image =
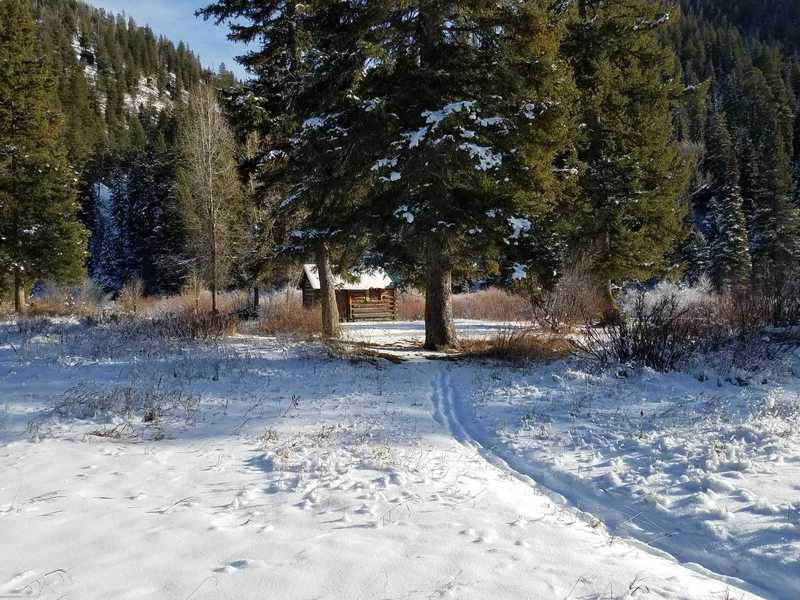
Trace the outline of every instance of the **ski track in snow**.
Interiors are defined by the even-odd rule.
[[[720,576],[681,565],[664,553],[608,534],[595,519],[570,507],[564,498],[533,481],[527,470],[491,445],[471,413],[463,372],[488,376],[481,366],[451,367],[416,357],[404,364],[375,366],[330,359],[318,347],[264,338],[235,337],[216,348],[120,348],[92,342],[90,352],[82,346],[88,333],[74,324],[59,335],[44,334],[15,349],[0,345],[0,597],[82,598],[229,598],[422,600],[432,598],[484,599],[675,598],[715,600],[756,597]],[[104,437],[123,421],[99,416],[83,419],[50,416],[66,389],[89,384],[104,389],[129,383],[141,388],[155,385],[182,391],[180,412],[154,425],[138,423],[136,436]],[[94,354],[110,350],[112,359],[98,359]]]
[[[612,504],[596,499],[596,490],[582,485],[567,477],[560,478],[542,465],[538,465],[518,455],[505,451],[500,443],[492,443],[491,436],[474,426],[474,416],[469,416],[469,407],[460,396],[452,381],[448,367],[444,367],[436,380],[432,397],[435,419],[448,429],[454,439],[467,446],[473,447],[491,464],[526,484],[540,490],[562,507],[572,507],[579,518],[592,522],[598,517],[605,523],[623,523],[640,516]],[[719,579],[724,584],[750,590],[754,593],[769,594],[768,589],[777,597],[785,593],[787,598],[795,598],[793,590],[800,585],[800,574],[795,576],[778,573],[768,587],[749,583],[739,578],[718,573],[691,559],[698,559],[697,554],[692,548],[681,552],[680,545],[668,545],[669,552],[660,550],[657,541],[666,537],[652,538],[650,529],[641,532],[643,540],[636,537],[627,541],[633,544],[641,541],[640,547],[654,554],[674,560],[686,555],[692,558],[682,561],[684,565],[705,575]],[[713,563],[715,567],[724,569],[728,564],[706,554],[700,559]],[[649,522],[651,528],[661,532],[670,526],[668,519],[663,522]],[[748,565],[748,571],[757,570],[758,565]],[[541,487],[536,481],[543,481],[545,488]],[[574,507],[582,506],[582,510]]]

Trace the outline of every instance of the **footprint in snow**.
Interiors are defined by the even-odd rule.
[[[479,537],[475,542],[482,543],[492,543],[496,541],[498,536],[496,531],[493,529],[488,529],[480,533]]]
[[[263,568],[267,566],[263,561],[251,559],[238,559],[217,568],[213,571],[220,573],[231,574],[240,571],[255,568]]]

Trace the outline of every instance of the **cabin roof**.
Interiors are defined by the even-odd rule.
[[[348,290],[358,290],[381,289],[388,288],[393,286],[393,282],[386,272],[380,268],[373,268],[365,271],[351,272],[347,282],[338,275],[334,275],[334,287],[337,289]],[[305,276],[314,290],[320,290],[320,282],[316,264],[304,264],[304,271]]]

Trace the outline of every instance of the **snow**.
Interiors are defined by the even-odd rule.
[[[478,114],[479,107],[477,102],[473,100],[460,100],[448,103],[440,109],[423,111],[421,115],[425,125],[415,130],[405,132],[400,135],[409,149],[417,148],[426,140],[429,135],[437,131],[442,123],[452,115],[464,113],[468,119],[483,128],[495,128],[505,125],[506,120],[500,116],[484,117]],[[467,153],[472,159],[478,161],[474,169],[484,171],[499,167],[502,163],[503,156],[490,147],[466,142],[459,145],[458,149]],[[475,131],[461,127],[457,127],[458,134],[465,139],[473,139],[478,135]],[[446,134],[430,142],[434,147],[444,140],[453,140],[453,135]],[[376,166],[384,166],[383,161],[379,161]]]
[[[407,205],[400,205],[394,212],[394,216],[398,218],[404,219],[407,223],[411,224],[415,221],[415,217]]]
[[[348,337],[384,346],[406,360],[400,364],[334,360],[319,343],[240,335],[212,344],[161,342],[135,336],[119,324],[91,328],[73,319],[0,325],[0,594],[8,597],[77,598],[426,598],[796,598],[799,592],[797,480],[800,475],[796,379],[743,388],[698,381],[687,374],[636,373],[625,379],[591,371],[575,361],[512,369],[495,364],[429,360],[422,352],[399,347],[422,336],[422,323],[347,324]],[[458,321],[461,335],[482,336],[526,325]],[[145,423],[148,406],[157,416]]]
[[[431,111],[424,111],[422,114],[428,124],[431,125],[431,131],[435,130],[442,121],[452,114],[462,112],[471,113],[475,111],[477,103],[474,101],[465,101],[463,100],[449,103],[439,110]]]
[[[513,268],[512,279],[516,281],[526,279],[528,274],[526,266],[519,263],[514,263]]]
[[[462,143],[458,148],[463,151],[467,152],[473,160],[477,160],[476,170],[485,171],[497,168],[502,164],[503,158],[502,153],[495,152],[489,147],[471,143]]]
[[[411,132],[406,132],[401,135],[407,142],[409,148],[414,148],[418,147],[425,138],[428,132],[428,127],[426,126]]]
[[[516,240],[520,238],[522,234],[530,232],[533,226],[530,220],[523,217],[510,217],[508,220],[509,224],[512,228],[512,233],[509,239]]]
[[[379,268],[373,268],[365,271],[349,273],[351,281],[346,281],[337,275],[334,275],[334,285],[337,289],[348,290],[358,290],[381,289],[393,286],[392,280],[384,270]],[[304,267],[304,273],[308,278],[312,288],[316,290],[320,289],[320,284],[318,271],[316,264],[306,264]]]
[[[375,162],[371,168],[372,171],[376,171],[382,169],[386,167],[393,167],[398,164],[398,160],[395,156],[394,158],[387,158],[381,159]]]
[[[686,564],[699,564],[769,598],[792,598],[800,595],[800,581],[795,570],[800,559],[800,509],[796,482],[800,480],[800,385],[792,380],[790,390],[777,383],[760,389],[744,388],[711,380],[701,383],[691,375],[643,373],[627,378],[591,375],[568,363],[529,373],[501,369],[456,400],[473,437],[515,467],[602,521],[613,535],[632,538],[667,552]],[[463,390],[475,375],[460,371],[458,388]]]
[[[340,113],[331,113],[324,115],[311,117],[305,120],[302,125],[302,129],[319,129],[325,126],[330,121],[335,119],[340,116]]]
[[[138,110],[140,106],[151,107],[158,111],[161,111],[172,107],[172,102],[167,95],[161,94],[153,78],[141,76],[137,84],[136,90],[134,94],[125,94],[123,100],[125,108],[130,112],[134,112]]]

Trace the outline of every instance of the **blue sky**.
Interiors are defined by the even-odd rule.
[[[199,55],[204,66],[216,69],[222,61],[240,77],[244,77],[244,70],[235,62],[234,57],[243,53],[243,46],[225,39],[228,31],[226,26],[215,26],[212,21],[207,22],[194,16],[194,11],[210,3],[200,0],[88,0],[89,4],[102,8],[114,13],[124,13],[132,18],[140,25],[149,25],[157,35],[162,34],[174,42],[185,41],[195,53]]]

